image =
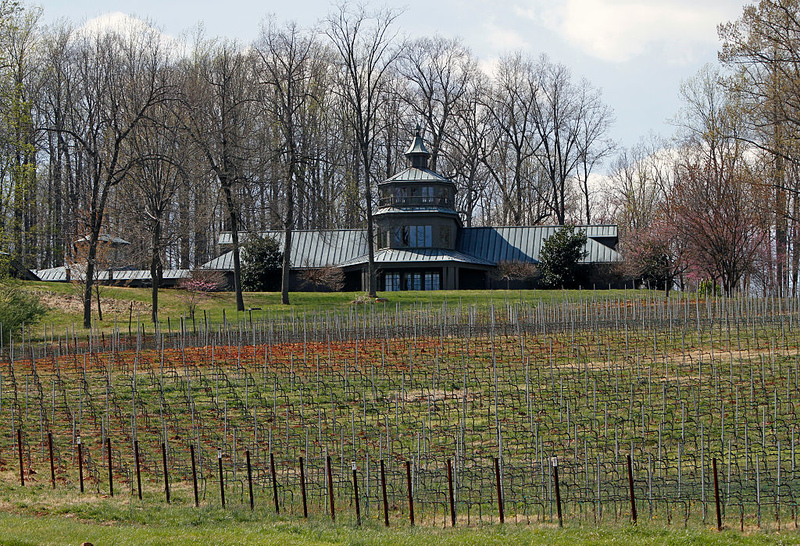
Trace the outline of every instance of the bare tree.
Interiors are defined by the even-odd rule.
[[[160,105],[153,110],[146,123],[142,124],[133,142],[134,151],[140,160],[131,172],[131,183],[126,185],[123,192],[127,211],[150,235],[150,254],[149,267],[152,281],[151,292],[152,305],[151,318],[154,323],[158,321],[159,290],[163,277],[165,251],[168,241],[179,234],[169,223],[169,213],[175,210],[176,197],[188,180],[184,167],[186,160],[186,146],[181,140],[177,130],[178,124],[174,117],[174,110],[164,105]]]
[[[38,124],[48,129],[45,133],[46,143],[43,147],[48,163],[46,188],[47,217],[45,224],[49,251],[44,256],[44,267],[50,267],[64,265],[68,246],[67,242],[77,238],[77,232],[76,177],[74,146],[70,146],[71,138],[66,132],[67,105],[71,95],[68,85],[72,78],[72,65],[70,61],[70,38],[73,31],[68,25],[51,28],[43,40],[42,51],[43,84],[38,105]]]
[[[613,120],[611,109],[601,101],[599,92],[592,89],[587,81],[582,80],[579,86],[579,91],[582,95],[581,102],[585,105],[578,126],[579,135],[577,142],[577,150],[579,157],[576,176],[583,198],[583,202],[586,223],[591,224],[593,220],[592,207],[592,189],[590,185],[590,178],[594,170],[598,166],[613,152],[615,145],[607,135]]]
[[[232,236],[235,293],[237,310],[244,311],[242,291],[239,230],[241,229],[238,192],[247,181],[247,169],[249,160],[255,155],[250,139],[253,121],[253,101],[251,81],[250,64],[235,43],[227,42],[216,43],[198,39],[193,54],[183,67],[183,80],[181,86],[181,110],[179,114],[184,129],[198,150],[208,170],[216,177],[224,199],[228,227]]]
[[[155,106],[164,102],[167,98],[168,86],[164,78],[166,58],[161,48],[160,38],[154,29],[141,27],[111,30],[101,34],[73,34],[70,61],[75,67],[69,82],[69,94],[79,99],[66,102],[65,125],[51,129],[69,135],[78,149],[85,167],[82,171],[83,181],[88,192],[85,229],[88,235],[86,281],[83,298],[85,328],[91,328],[91,289],[94,282],[98,245],[111,190],[127,179],[139,159],[132,149],[132,142],[137,131]]]
[[[318,63],[320,49],[309,32],[305,34],[293,23],[280,30],[271,23],[262,33],[256,49],[260,61],[257,68],[262,85],[266,86],[265,94],[260,102],[268,117],[277,126],[278,138],[274,152],[280,159],[283,169],[283,182],[284,204],[283,219],[284,241],[282,265],[281,300],[283,304],[289,304],[289,281],[292,232],[295,228],[295,194],[303,191],[305,184],[303,167],[310,161],[308,134],[311,130],[313,112],[318,106],[315,97],[315,91],[320,86],[316,76],[320,70]]]
[[[666,148],[662,141],[640,143],[630,150],[622,150],[612,167],[610,178],[611,194],[609,198],[612,216],[619,227],[623,238],[629,233],[635,233],[646,228],[656,220],[662,210],[671,191],[675,166],[677,159],[673,150]]]
[[[449,148],[447,156],[453,170],[447,174],[453,177],[458,189],[457,198],[459,209],[463,214],[465,224],[472,227],[478,208],[485,208],[486,191],[491,179],[487,171],[487,166],[492,149],[491,136],[491,114],[483,103],[481,98],[488,85],[484,76],[480,73],[471,81],[469,91],[460,101],[451,130],[445,137]]]
[[[535,131],[534,118],[539,82],[532,62],[519,53],[512,56],[502,58],[497,66],[494,81],[486,104],[492,118],[492,126],[495,132],[492,139],[493,149],[481,154],[489,173],[501,195],[502,221],[514,225],[522,225],[526,219],[536,223],[542,220],[547,214],[538,214],[543,197],[536,183],[538,179],[534,157],[542,143]],[[526,211],[534,211],[534,217],[526,216]],[[529,199],[532,193],[536,195],[534,199]]]
[[[431,38],[421,38],[409,44],[401,58],[400,71],[403,77],[412,84],[411,94],[404,98],[411,106],[416,116],[420,117],[428,134],[429,150],[431,154],[429,163],[431,170],[437,171],[437,164],[446,135],[452,131],[456,114],[462,100],[467,96],[473,79],[477,73],[477,62],[459,39],[448,39],[437,36]]]
[[[388,96],[385,84],[387,76],[400,51],[392,27],[398,12],[386,10],[371,14],[362,6],[353,7],[344,2],[328,17],[326,32],[338,54],[338,59],[341,65],[341,76],[340,91],[347,109],[347,121],[352,131],[363,173],[368,252],[367,292],[374,297],[377,289],[374,255],[374,232],[372,208],[373,202],[373,167],[375,155],[376,122],[378,113]]]
[[[544,55],[539,61],[536,70],[540,82],[533,124],[540,141],[536,156],[550,185],[550,208],[558,224],[564,224],[567,219],[567,205],[571,179],[580,178],[584,188],[589,213],[589,195],[588,180],[592,168],[609,150],[604,138],[611,122],[610,109],[601,102],[599,92],[595,90],[584,80],[577,86],[571,82],[571,74],[565,66],[551,63]]]

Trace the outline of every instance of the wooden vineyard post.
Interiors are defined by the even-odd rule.
[[[715,497],[717,528],[718,531],[722,531],[722,524],[720,504],[719,489],[718,483],[717,460],[716,458],[712,458],[712,465]]]
[[[21,428],[17,428],[17,440],[19,459],[19,467],[20,481],[22,486],[25,486],[24,473],[23,451],[21,433]]]
[[[557,511],[558,522],[560,528],[563,527],[563,518],[561,504],[561,500],[559,483],[558,470],[558,462],[557,457],[552,457],[551,462],[553,470],[554,482],[556,499]]]
[[[107,437],[106,440],[107,451],[108,465],[109,485],[110,489],[110,496],[113,497],[114,495],[113,480],[113,471],[112,454],[111,441],[110,437]]]
[[[277,515],[279,512],[279,507],[277,485],[276,473],[275,469],[274,456],[272,452],[270,452],[270,469],[272,482],[273,496],[275,512]]]
[[[384,522],[386,527],[390,527],[389,526],[388,503],[387,494],[385,472],[385,466],[384,461],[385,460],[381,459],[380,464],[381,479],[382,497],[383,502]]]
[[[357,521],[357,525],[360,526],[361,524],[360,506],[358,489],[357,470],[356,462],[354,460],[352,463],[352,471],[354,492],[355,504]]]
[[[305,479],[304,460],[302,456],[299,458],[300,472],[300,479],[301,493],[303,509],[303,517],[306,518],[308,517],[307,502]]]
[[[199,507],[199,500],[197,479],[196,464],[195,451],[194,446],[193,444],[190,445],[191,463],[192,469],[193,487],[194,495],[195,507]]]
[[[225,501],[225,488],[223,472],[222,458],[222,454],[221,450],[218,450],[218,468],[220,488],[221,500],[221,505],[224,510],[226,504]]]
[[[414,514],[413,493],[412,487],[411,470],[411,465],[410,461],[406,461],[405,464],[406,468],[407,486],[407,493],[409,508],[409,517],[411,526],[414,526],[415,522]]]
[[[494,466],[496,482],[496,488],[498,505],[499,513],[500,523],[503,524],[505,520],[504,515],[504,511],[502,491],[502,487],[499,460],[496,456],[494,459]]]
[[[452,475],[452,463],[450,459],[447,459],[447,474],[448,484],[449,500],[451,520],[451,526],[455,528],[456,522],[456,514],[454,500],[453,478]]]
[[[163,467],[164,471],[164,482],[166,501],[169,505],[170,501],[170,494],[169,477],[167,459],[167,454],[166,445],[163,441],[161,445]]]
[[[141,472],[140,468],[139,445],[138,440],[134,440],[134,449],[135,463],[137,483],[138,499],[142,500]]]
[[[634,485],[632,469],[632,459],[630,453],[627,456],[627,469],[629,488],[629,493],[631,508],[631,512],[632,522],[635,526],[637,523],[637,512],[635,498]]]
[[[54,461],[53,448],[53,443],[52,432],[48,432],[48,443],[50,464],[51,480],[52,487],[54,490],[56,486],[55,475]]]
[[[252,470],[249,450],[245,451],[247,471],[250,506],[251,511],[254,510],[254,500],[252,478]]]
[[[82,452],[82,445],[81,438],[79,435],[77,438],[78,456],[79,478],[80,488],[80,492],[83,493],[84,491],[83,467]]]
[[[329,502],[331,518],[334,523],[335,521],[335,507],[334,500],[333,483],[332,474],[331,459],[328,454],[326,457],[326,464],[328,487]]]

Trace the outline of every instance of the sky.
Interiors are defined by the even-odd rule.
[[[716,30],[718,24],[737,19],[748,2],[736,0],[390,0],[386,2],[369,2],[376,7],[390,7],[403,11],[397,20],[397,31],[410,38],[438,34],[447,37],[460,37],[486,67],[505,53],[522,51],[536,57],[542,54],[569,67],[576,81],[583,78],[602,91],[604,100],[614,111],[615,120],[610,136],[621,147],[630,147],[652,135],[669,138],[675,134],[674,120],[681,107],[679,91],[682,82],[696,74],[706,63],[715,63],[720,45]],[[166,34],[177,37],[201,23],[207,36],[221,36],[247,43],[257,36],[261,22],[271,14],[279,22],[295,21],[302,26],[313,27],[335,8],[329,0],[295,0],[280,2],[258,2],[254,0],[225,0],[214,2],[203,0],[44,0],[37,3],[44,9],[43,20],[47,25],[64,18],[78,27],[97,17],[119,12],[147,20]]]

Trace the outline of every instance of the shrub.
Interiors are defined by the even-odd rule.
[[[320,268],[303,270],[300,275],[304,284],[310,284],[315,292],[321,287],[331,291],[340,291],[344,288],[345,282],[345,277],[344,272],[341,268],[332,266],[328,266]]]
[[[277,241],[269,237],[265,238],[256,236],[251,236],[243,247],[243,263],[241,276],[242,286],[244,291],[279,291],[281,287],[281,272],[283,256]]]
[[[506,281],[506,288],[509,289],[511,281],[525,281],[535,277],[537,273],[537,269],[534,264],[520,261],[500,261],[497,265],[497,269],[495,275],[498,279]]]
[[[544,288],[573,288],[578,281],[580,265],[580,260],[586,256],[585,246],[587,241],[585,232],[576,230],[574,225],[565,225],[557,231],[544,242],[539,257],[540,285]]]
[[[41,304],[38,297],[26,291],[19,286],[8,281],[3,281],[0,285],[0,325],[2,329],[2,339],[4,343],[19,336],[23,326],[27,327],[38,322],[46,312],[46,308]]]

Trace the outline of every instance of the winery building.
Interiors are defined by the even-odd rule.
[[[378,185],[378,209],[373,213],[376,229],[375,262],[379,291],[483,289],[509,286],[508,282],[497,275],[502,262],[536,264],[543,242],[561,227],[554,226],[492,227],[464,227],[455,206],[456,187],[453,182],[428,168],[429,154],[418,132],[405,154],[409,161],[409,167]],[[330,267],[340,267],[345,275],[345,290],[363,290],[367,285],[367,230],[299,230],[292,233],[291,265],[291,290],[308,289],[301,276],[303,270]],[[612,266],[621,259],[617,251],[617,227],[613,225],[577,226],[587,234],[584,260],[585,286],[605,287],[621,284]],[[200,267],[220,271],[232,276],[233,252],[229,251]],[[268,231],[258,235],[273,238],[282,246],[283,231]],[[223,246],[232,244],[230,233],[222,233],[219,243]],[[529,280],[519,280],[510,286],[519,288],[532,286]],[[240,241],[248,236],[242,232]]]

